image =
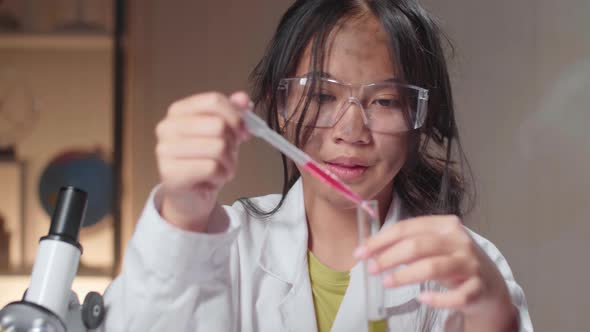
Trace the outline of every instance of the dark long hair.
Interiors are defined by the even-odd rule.
[[[281,132],[277,110],[276,93],[280,80],[294,73],[306,47],[311,43],[311,72],[321,72],[328,34],[343,20],[372,15],[379,21],[388,36],[392,62],[402,82],[419,86],[429,90],[429,98],[427,118],[422,128],[409,132],[410,144],[406,163],[395,177],[394,186],[408,213],[414,216],[432,214],[452,214],[463,216],[472,205],[473,199],[464,199],[475,191],[467,191],[467,174],[471,174],[460,144],[456,122],[450,81],[447,68],[443,41],[452,49],[451,44],[429,13],[414,0],[298,0],[284,14],[262,60],[257,64],[250,77],[253,100],[258,111],[264,113],[270,127]],[[266,212],[245,197],[240,200],[250,212],[260,217],[270,216],[281,208],[286,194],[301,175],[282,154],[283,170],[282,200],[272,209]],[[302,147],[310,134],[300,121],[295,128],[295,144]]]

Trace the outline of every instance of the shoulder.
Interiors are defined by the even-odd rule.
[[[506,259],[496,246],[489,240],[467,228],[467,229],[474,240],[490,258],[504,278],[513,302],[519,311],[520,331],[531,331],[533,330],[526,299],[524,292],[522,288],[515,279],[512,271]]]
[[[274,219],[276,214],[265,217],[257,215],[250,209],[243,200],[237,200],[232,204],[223,206],[230,219],[231,223],[240,225],[241,231],[240,237],[256,235],[263,233],[270,222]],[[269,194],[261,196],[248,198],[249,202],[262,211],[270,211],[275,208],[280,201],[282,195],[278,194]]]
[[[480,247],[493,259],[499,257],[497,256],[502,256],[501,252],[499,250],[494,243],[493,243],[489,240],[483,236],[472,230],[466,226],[464,226],[465,228],[473,239],[478,245]]]
[[[224,205],[224,209],[230,214],[230,217],[234,217],[243,220],[247,220],[251,222],[261,222],[272,218],[272,215],[268,217],[260,216],[256,215],[252,210],[248,208],[246,202],[243,200],[236,200],[233,204],[229,205]],[[247,200],[261,211],[270,211],[277,206],[281,199],[281,194],[270,194],[266,195],[247,198]]]
[[[487,255],[491,259],[502,274],[506,280],[513,280],[514,278],[511,269],[508,264],[507,260],[494,243],[493,243],[485,237],[466,227],[465,227],[473,239],[478,245]]]

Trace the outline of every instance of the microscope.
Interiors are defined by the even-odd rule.
[[[72,186],[61,188],[58,196],[57,203],[52,218],[48,235],[40,239],[37,257],[33,266],[30,284],[21,301],[9,303],[0,312],[0,332],[80,332],[98,328],[104,319],[105,311],[102,297],[99,293],[93,292],[88,293],[81,305],[76,294],[71,289],[72,283],[77,272],[82,249],[78,240],[80,228],[85,215],[87,203],[87,193]]]

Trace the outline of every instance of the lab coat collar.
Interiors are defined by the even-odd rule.
[[[300,178],[288,192],[281,209],[268,219],[261,247],[258,263],[263,270],[276,278],[292,285],[302,272],[307,272],[307,245],[308,233],[303,196],[303,184]],[[405,215],[399,197],[394,195],[393,201],[390,205],[382,228],[384,228],[394,224]]]
[[[264,271],[283,281],[292,285],[302,272],[307,272],[306,265],[308,234],[306,219],[302,182],[301,177],[292,187],[286,195],[282,208],[268,219],[259,258],[259,264]],[[394,194],[394,199],[388,210],[383,227],[387,227],[397,222],[402,214],[400,199]]]
[[[288,284],[291,288],[287,296],[283,299],[281,307],[284,322],[288,321],[288,326],[297,326],[302,328],[294,330],[315,331],[315,313],[313,309],[313,301],[307,266],[308,232],[303,195],[302,181],[300,178],[290,190],[285,199],[283,207],[268,220],[259,258],[259,264],[263,271]],[[365,331],[366,325],[365,315],[354,314],[365,307],[358,303],[364,303],[364,289],[362,264],[358,263],[351,271],[350,283],[333,326],[333,331],[346,330]],[[404,287],[387,289],[384,295],[384,303],[386,314],[392,316],[414,310],[420,305],[415,299],[420,293],[420,285],[411,285]],[[405,216],[399,197],[395,195],[386,216],[383,228],[391,226]],[[310,311],[304,316],[310,319],[290,317],[290,311],[297,309]]]

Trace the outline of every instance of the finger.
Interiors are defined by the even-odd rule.
[[[174,103],[169,109],[168,114],[172,116],[184,116],[200,114],[210,114],[222,116],[233,130],[238,134],[241,124],[241,119],[239,115],[239,111],[229,100],[225,95],[215,92],[205,93],[189,97]]]
[[[420,294],[417,299],[422,303],[433,307],[453,309],[461,309],[477,301],[483,291],[483,285],[481,280],[475,277],[467,280],[457,288],[444,292],[434,292],[430,291]]]
[[[159,142],[156,146],[156,153],[159,158],[164,159],[213,159],[219,161],[227,168],[231,167],[232,161],[233,153],[236,148],[232,142],[216,138],[194,138],[192,139],[186,139],[163,142]]]
[[[232,94],[229,99],[232,104],[237,107],[239,111],[245,110],[249,107],[250,101],[250,97],[246,93],[242,91],[239,91]]]
[[[463,227],[459,218],[455,216],[426,216],[406,220],[398,222],[384,229],[369,239],[365,245],[360,247],[355,250],[355,257],[364,259],[406,238],[420,234],[436,232],[440,234],[446,234],[458,230],[463,231]]]
[[[252,111],[253,105],[249,96],[244,92],[240,91],[236,92],[230,96],[230,102],[240,111]],[[250,133],[245,125],[244,121],[242,121],[241,124],[239,137],[241,141],[245,141],[251,137]]]
[[[471,268],[462,258],[446,255],[439,256],[422,259],[412,264],[406,266],[392,273],[383,276],[383,283],[385,287],[394,287],[425,282],[429,280],[435,280],[440,281],[446,284],[453,283],[458,278],[466,279],[470,277]]]
[[[232,176],[231,172],[227,169],[218,161],[211,159],[198,159],[196,160],[177,160],[173,162],[163,162],[158,165],[162,176],[162,181],[166,187],[180,189],[192,190],[195,185],[209,184],[216,188]]]
[[[235,139],[236,135],[223,118],[216,115],[200,115],[196,116],[185,117],[180,121],[165,120],[158,124],[156,128],[156,135],[158,139],[163,140],[172,137],[182,138],[183,137],[226,137],[231,140]]]
[[[430,233],[425,233],[413,237],[404,239],[381,251],[373,256],[374,267],[370,268],[372,273],[379,273],[397,266],[401,264],[408,264],[425,257],[444,255],[451,253],[456,249],[451,237],[446,237]]]

